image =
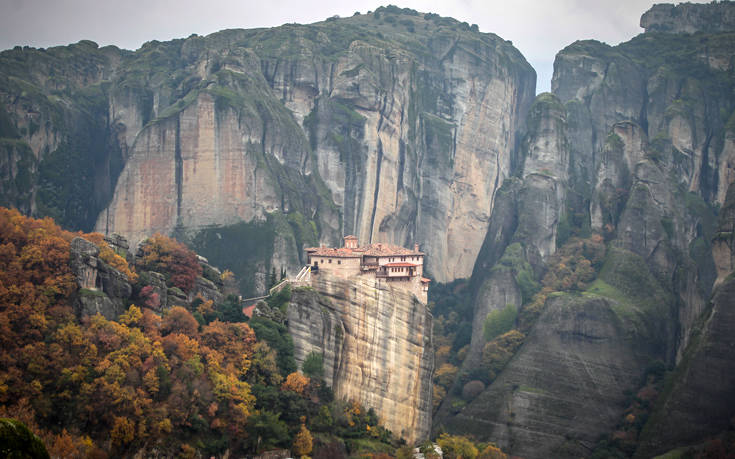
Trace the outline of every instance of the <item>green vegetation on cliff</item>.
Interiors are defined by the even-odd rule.
[[[608,253],[598,278],[587,288],[587,293],[608,297],[617,302],[613,309],[622,322],[626,324],[633,338],[645,347],[645,351],[662,359],[666,358],[667,349],[671,348],[672,331],[668,328],[671,321],[664,319],[673,317],[673,299],[650,272],[642,258],[631,252],[621,249],[611,249]]]

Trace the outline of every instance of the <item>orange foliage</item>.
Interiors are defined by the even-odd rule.
[[[99,315],[86,318],[81,325],[73,314],[71,305],[77,285],[69,266],[69,242],[77,235],[62,230],[49,219],[36,220],[22,216],[17,211],[0,208],[0,415],[19,419],[40,436],[56,457],[99,457],[105,455],[93,443],[113,444],[113,448],[135,448],[181,434],[196,420],[234,438],[241,434],[255,401],[244,378],[254,351],[255,335],[246,324],[211,323],[199,335],[199,324],[185,308],[172,308],[163,319],[152,311],[132,306],[114,322]],[[39,426],[63,426],[69,430],[52,432]],[[91,236],[93,242],[100,244],[99,236]],[[91,438],[80,435],[81,427]]]
[[[287,376],[286,381],[282,384],[281,389],[284,391],[291,391],[303,395],[304,391],[308,385],[310,381],[308,377],[298,372],[293,372]]]

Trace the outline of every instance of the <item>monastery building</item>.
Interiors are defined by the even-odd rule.
[[[413,292],[419,300],[426,303],[428,287],[430,280],[423,277],[423,262],[425,253],[420,252],[416,243],[413,250],[390,244],[378,243],[360,247],[356,236],[345,236],[343,248],[314,247],[305,249],[307,254],[312,273],[325,272],[343,278],[351,278],[355,276],[363,276],[391,283],[392,286],[403,288]]]

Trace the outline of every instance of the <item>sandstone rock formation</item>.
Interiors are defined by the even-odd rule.
[[[133,245],[157,231],[192,241],[200,231],[245,222],[263,222],[273,215],[298,215],[316,228],[318,241],[334,245],[343,234],[354,234],[364,241],[408,245],[418,242],[432,257],[431,275],[442,282],[469,276],[484,237],[497,190],[509,174],[514,149],[536,85],[534,71],[511,43],[451,19],[387,6],[370,14],[306,25],[285,25],[275,29],[232,30],[168,42],[149,42],[133,53],[88,42],[48,50],[18,49],[2,53],[0,71],[3,81],[2,138],[12,139],[2,145],[0,194],[4,203],[20,205],[27,212],[58,217],[68,226],[90,229],[90,214],[101,211],[94,226],[100,232],[125,234]],[[270,258],[261,261],[261,276],[275,266],[297,269],[303,244],[298,229],[276,228]],[[67,88],[70,95],[48,107],[47,93]],[[58,65],[66,86],[49,77],[49,67]],[[76,131],[64,128],[63,118],[72,118]],[[28,162],[20,175],[11,165]],[[22,78],[34,91],[17,83]],[[65,166],[69,174],[57,174]]]
[[[725,203],[720,210],[718,227],[713,239],[712,246],[712,251],[716,268],[717,278],[714,286],[716,286],[723,282],[735,269],[735,180],[729,186]]]
[[[582,294],[551,296],[517,354],[479,397],[459,404],[450,394],[438,411],[435,424],[454,433],[471,432],[480,438],[498,442],[509,453],[526,457],[577,457],[590,453],[600,436],[608,433],[622,420],[622,390],[637,388],[648,361],[659,359],[672,367],[686,364],[686,349],[697,345],[697,331],[717,276],[724,277],[731,264],[728,238],[715,237],[715,209],[722,204],[723,215],[729,215],[726,193],[732,174],[731,127],[728,121],[735,106],[732,91],[733,34],[704,29],[709,34],[681,35],[647,33],[615,47],[592,41],[576,42],[557,54],[552,89],[558,101],[549,98],[545,110],[530,110],[522,163],[513,172],[519,178],[507,181],[497,198],[488,232],[470,282],[475,292],[473,338],[459,378],[475,367],[483,347],[482,323],[490,310],[503,308],[505,300],[522,307],[513,288],[519,288],[518,272],[530,273],[539,281],[546,270],[545,260],[570,233],[581,235],[597,232],[608,240],[608,253],[596,283]],[[513,276],[499,275],[511,259]],[[541,191],[535,183],[552,183]],[[535,167],[535,174],[528,175],[527,166]],[[710,249],[714,235],[715,261]]]
[[[166,120],[142,126],[129,96],[116,98],[116,123],[129,123],[125,131],[130,155],[111,204],[98,221],[97,230],[119,232],[137,240],[156,231],[171,232],[178,228],[193,233],[207,226],[263,219],[266,213],[298,211],[314,219],[322,230],[321,241],[333,244],[339,218],[324,201],[293,202],[306,196],[319,196],[321,176],[342,215],[342,230],[367,242],[420,243],[432,256],[431,274],[442,281],[469,276],[487,226],[496,190],[509,173],[517,133],[533,92],[534,73],[514,48],[492,35],[475,33],[450,20],[439,24],[410,11],[388,9],[369,15],[307,26],[290,26],[264,31],[227,31],[204,38],[189,38],[181,45],[178,58],[188,60],[187,71],[196,74],[197,85],[179,102],[161,86],[150,88],[160,107],[153,106],[154,117],[161,118],[176,109]],[[302,251],[288,242],[273,254],[293,270],[300,262],[287,254]],[[310,191],[293,196],[283,189],[297,179],[296,189]],[[379,20],[381,14],[411,24],[399,26]],[[401,28],[409,27],[422,38],[406,37]]]
[[[641,361],[637,358],[634,342],[627,338],[626,325],[619,320],[609,300],[598,298],[577,298],[570,296],[555,299],[548,304],[535,329],[509,365],[489,388],[456,416],[445,427],[495,441],[503,450],[525,458],[584,457],[600,437],[619,421],[619,412],[614,408],[626,401],[623,392],[636,384],[641,370]]]
[[[475,367],[485,341],[482,330],[485,317],[494,310],[503,309],[508,303],[518,307],[524,302],[515,277],[518,273],[502,266],[494,266],[513,241],[523,246],[518,257],[540,268],[544,260],[556,250],[558,224],[565,211],[566,193],[570,160],[566,134],[566,111],[557,98],[550,94],[542,94],[537,97],[529,113],[528,124],[529,133],[523,141],[521,154],[522,166],[521,180],[506,182],[501,189],[497,199],[484,247],[479,256],[473,279],[478,289],[475,300],[472,338],[468,355],[463,364],[464,369]]]
[[[692,33],[703,32],[707,33],[730,32],[735,30],[735,7],[728,2],[714,3],[703,5],[695,5],[687,2],[676,5],[672,4],[656,4],[640,18],[640,26],[648,32]]]
[[[79,316],[92,316],[99,313],[109,320],[115,320],[125,312],[134,293],[139,296],[139,305],[153,309],[159,312],[164,311],[173,306],[188,304],[199,298],[204,301],[212,300],[216,305],[222,302],[225,296],[219,270],[209,265],[206,259],[200,258],[199,262],[208,278],[201,276],[197,277],[193,288],[187,294],[176,288],[168,288],[164,274],[150,271],[142,271],[134,292],[133,287],[125,275],[109,265],[99,257],[100,249],[97,245],[81,237],[77,237],[72,240],[70,250],[70,269],[75,276],[79,292],[75,302],[75,313]],[[135,257],[128,249],[129,245],[126,239],[115,233],[104,240],[115,252],[127,259],[130,266],[134,266]],[[151,291],[144,297],[140,297],[140,291],[147,288]],[[154,301],[148,301],[152,294],[156,296]]]
[[[114,320],[126,310],[125,300],[131,296],[132,288],[125,275],[111,267],[99,258],[99,248],[94,244],[80,237],[72,240],[70,252],[70,263],[71,269],[75,276],[80,289],[76,304],[76,314],[81,317],[85,315],[92,316],[99,313],[109,320]]]
[[[325,382],[333,387],[336,397],[357,400],[366,407],[375,409],[383,425],[410,443],[427,439],[431,426],[431,375],[433,371],[432,332],[432,317],[426,306],[411,293],[379,280],[343,279],[322,273],[313,277],[312,288],[295,288],[288,310],[288,327],[293,338],[295,359],[300,367],[311,352],[323,355]]]
[[[684,446],[695,445],[708,438],[729,430],[735,413],[735,357],[732,352],[735,342],[732,331],[735,326],[735,281],[732,277],[733,266],[726,267],[718,262],[718,267],[729,271],[730,276],[723,279],[722,270],[718,279],[721,283],[716,289],[711,302],[698,327],[694,332],[682,360],[673,374],[671,386],[658,405],[644,433],[644,438],[635,457],[650,457]],[[721,217],[718,234],[732,230],[733,218],[732,207],[735,202],[735,186],[731,185]],[[714,243],[715,259],[726,259],[731,253],[725,243]]]

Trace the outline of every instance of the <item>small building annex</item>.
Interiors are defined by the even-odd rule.
[[[344,278],[349,278],[355,276],[369,276],[373,278],[389,282],[394,286],[411,290],[422,302],[427,303],[427,293],[430,280],[423,276],[424,253],[420,252],[416,243],[413,250],[390,244],[380,243],[371,244],[360,247],[357,237],[351,235],[344,237],[344,244],[343,248],[314,247],[306,249],[309,264],[313,273],[324,271],[330,274]]]

